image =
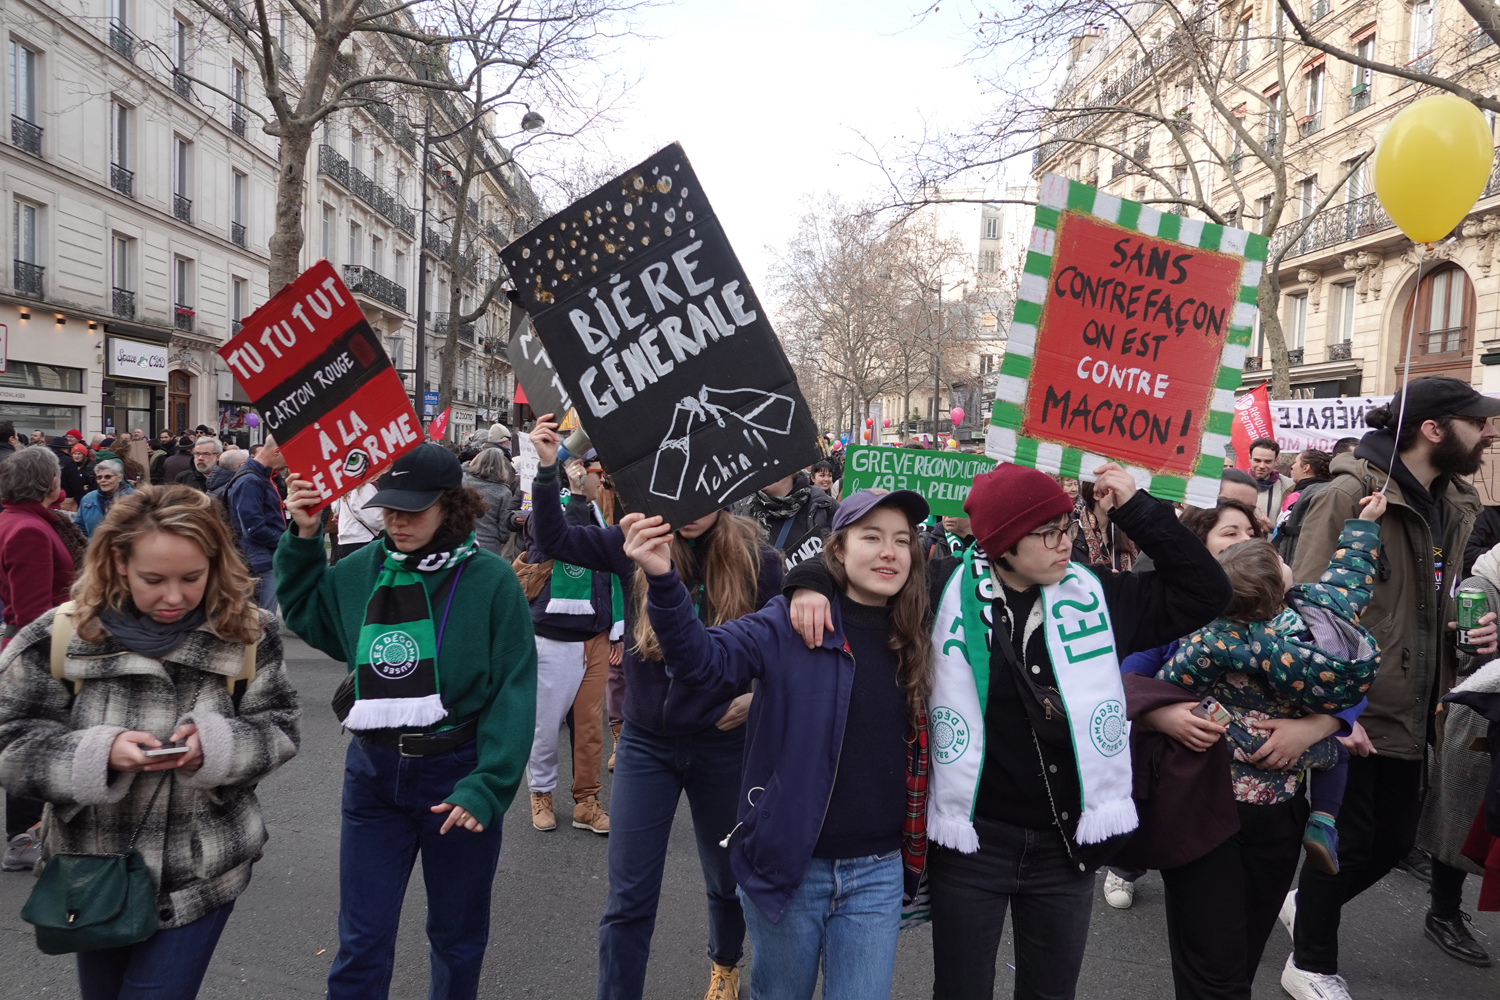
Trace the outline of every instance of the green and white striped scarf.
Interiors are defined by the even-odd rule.
[[[366,609],[356,651],[355,682],[356,701],[343,725],[350,730],[362,730],[429,726],[447,715],[441,699],[435,630],[430,601],[420,574],[452,569],[478,551],[472,531],[463,542],[451,550],[429,553],[412,563],[412,555],[386,548],[384,561]]]

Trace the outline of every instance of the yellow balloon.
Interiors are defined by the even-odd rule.
[[[1493,136],[1482,112],[1471,103],[1451,94],[1438,94],[1414,102],[1393,119],[1379,139],[1373,158],[1372,182],[1381,204],[1399,228],[1416,243],[1431,243],[1446,237],[1474,206],[1490,175],[1494,153]]]

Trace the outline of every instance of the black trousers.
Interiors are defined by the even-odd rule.
[[[928,858],[933,938],[935,1000],[993,1000],[998,947],[1008,909],[1011,914],[1015,947],[1015,997],[1019,1000],[1073,1000],[1087,940],[1095,885],[1093,870],[1079,871],[1079,862],[1069,855],[1061,833],[1055,829],[1035,830],[992,820],[975,819],[981,849],[969,855],[932,844]]]
[[[1338,819],[1340,874],[1330,876],[1308,865],[1303,868],[1298,889],[1295,936],[1295,964],[1303,971],[1326,974],[1338,973],[1338,933],[1342,905],[1382,879],[1413,848],[1421,810],[1420,788],[1424,762],[1372,756],[1352,756],[1349,763],[1348,784]]]
[[[5,797],[6,819],[6,840],[28,830],[42,818],[45,802],[38,800],[13,796],[7,793]]]
[[[1294,878],[1301,851],[1302,835],[1310,808],[1304,798],[1268,805],[1237,804],[1242,829],[1204,856],[1178,868],[1162,870],[1175,993],[1178,1000],[1248,1000],[1258,965],[1286,894]]]

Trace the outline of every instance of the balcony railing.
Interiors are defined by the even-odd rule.
[[[231,336],[237,335],[243,329],[243,324],[241,320],[230,320]]]
[[[1359,84],[1352,89],[1349,99],[1349,112],[1353,113],[1368,107],[1371,102],[1371,90],[1369,84]]]
[[[1116,158],[1111,166],[1110,179],[1112,180],[1117,178],[1126,172],[1127,165],[1125,160]]]
[[[1466,54],[1471,54],[1477,52],[1494,43],[1494,39],[1485,31],[1481,28],[1475,26],[1471,31],[1465,47]]]
[[[173,205],[173,212],[175,217],[179,220],[185,223],[192,223],[192,199],[188,198],[181,194],[174,194]]]
[[[1317,21],[1328,15],[1331,9],[1331,0],[1315,0],[1311,7],[1309,15],[1308,23],[1312,23]]]
[[[1134,158],[1138,161],[1143,161],[1149,158],[1150,149],[1149,140],[1139,142],[1135,147],[1134,152]]]
[[[135,292],[116,287],[112,289],[112,311],[115,316],[126,319],[132,319],[135,314]]]
[[[358,169],[351,167],[348,172],[348,180],[347,185],[353,193],[398,227],[409,234],[413,234],[415,229],[415,214],[400,204],[394,194],[379,185],[371,178]]]
[[[1231,154],[1228,161],[1228,169],[1231,174],[1238,174],[1243,168],[1245,156],[1242,152]]]
[[[353,292],[365,295],[401,311],[406,311],[406,289],[371,269],[361,265],[344,265],[344,279]]]
[[[230,226],[231,234],[231,241],[242,248],[246,246],[246,229],[244,225],[238,222],[231,222]]]
[[[434,333],[444,333],[450,325],[450,313],[433,313],[432,326]],[[474,344],[475,323],[465,323],[458,326],[458,336],[460,341]]]
[[[180,96],[184,98],[191,98],[191,84],[187,75],[179,71],[173,71],[173,89]]]
[[[12,143],[22,151],[37,157],[42,157],[42,142],[43,128],[26,119],[13,114],[11,118],[11,133]]]
[[[1330,362],[1335,361],[1347,361],[1352,359],[1352,343],[1348,342],[1342,343],[1333,343],[1328,346],[1328,359]]]
[[[1288,351],[1288,362],[1290,367],[1297,367],[1304,364],[1305,348],[1300,348],[1296,349],[1292,349]]]
[[[1406,64],[1408,68],[1415,72],[1426,73],[1431,73],[1434,67],[1436,54],[1433,52],[1429,52],[1412,60]]]
[[[111,163],[111,187],[118,192],[127,197],[133,197],[133,172],[118,164]]]
[[[1320,130],[1322,126],[1321,115],[1321,111],[1312,114],[1299,124],[1299,135],[1304,138]]]
[[[286,49],[278,47],[276,57],[278,66],[284,71],[292,71],[292,59],[290,54]]]
[[[1241,54],[1236,61],[1234,69],[1234,75],[1239,76],[1248,71],[1250,59],[1248,52]]]
[[[1242,371],[1249,372],[1261,371],[1263,367],[1263,356],[1246,356]]]
[[[1284,259],[1300,255],[1362,237],[1390,228],[1394,225],[1379,203],[1377,196],[1373,193],[1343,204],[1326,208],[1316,216],[1305,234],[1284,254]],[[1272,255],[1285,246],[1296,226],[1295,222],[1282,227],[1273,235],[1271,242]]]
[[[247,130],[247,123],[246,118],[242,110],[237,107],[231,108],[230,119],[230,123],[232,131],[241,138],[245,138]]]
[[[112,22],[109,27],[109,46],[125,59],[132,60],[134,52],[134,39],[127,29],[121,24],[117,22]]]
[[[439,189],[450,197],[457,199],[460,189],[460,185],[451,174],[444,169],[436,158],[429,156],[427,167],[428,171],[432,178],[433,182]]]
[[[194,328],[195,310],[180,303],[174,306],[174,327],[179,330],[187,332],[192,332]]]
[[[44,296],[44,281],[45,267],[29,262],[18,259],[14,261],[13,284],[17,294],[41,300]]]
[[[350,188],[349,169],[349,162],[332,147],[325,144],[319,146],[318,171],[336,180],[346,188]]]

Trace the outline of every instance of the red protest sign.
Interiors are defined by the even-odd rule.
[[[1270,410],[1267,387],[1263,384],[1238,398],[1235,404],[1235,416],[1231,437],[1236,457],[1236,467],[1248,471],[1250,443],[1258,439],[1276,437]]]
[[[441,441],[444,437],[451,412],[451,405],[432,421],[429,430],[429,436],[436,441]]]
[[[243,321],[241,332],[218,350],[278,443],[289,470],[312,482],[321,495],[316,511],[381,473],[396,459],[422,441],[421,427],[400,379],[379,340],[331,263],[319,261]]]
[[[1021,431],[1033,439],[1070,445],[1086,452],[1118,458],[1154,472],[1186,474],[1193,470],[1240,287],[1243,258],[1150,236],[1079,213],[1063,211],[1058,224],[1045,304],[1038,329]]]

